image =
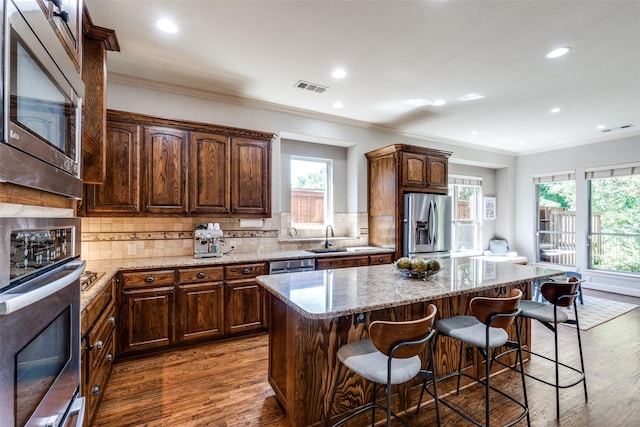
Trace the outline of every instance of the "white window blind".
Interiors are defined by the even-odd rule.
[[[482,177],[476,177],[457,175],[448,175],[448,183],[451,185],[469,185],[482,186]]]
[[[576,173],[574,169],[570,171],[566,171],[556,172],[549,174],[534,175],[533,179],[533,183],[536,184],[555,182],[576,180]]]
[[[640,175],[640,163],[635,163],[633,164],[625,164],[612,167],[594,168],[590,168],[585,170],[585,177],[587,180],[601,178],[619,177],[623,176]]]

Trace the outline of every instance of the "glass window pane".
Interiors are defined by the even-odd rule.
[[[589,181],[590,208],[589,237],[589,268],[614,271],[633,272],[640,272],[640,175],[593,179]]]
[[[330,187],[328,180],[329,174],[330,161],[324,160],[301,159],[292,157],[290,162],[291,170],[291,211],[292,223],[297,224],[322,225],[329,222],[328,203],[328,190]]]
[[[536,184],[537,204],[537,242],[536,261],[571,266],[576,266],[575,229],[575,223],[576,215],[575,211],[576,189],[575,179],[555,182]]]
[[[477,250],[481,250],[481,239],[480,202],[482,198],[481,186],[471,185],[462,185],[454,184],[449,186],[449,194],[451,195],[453,203],[452,214],[452,251]]]

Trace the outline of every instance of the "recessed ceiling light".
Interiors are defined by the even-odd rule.
[[[478,131],[476,130],[474,130],[470,133],[473,135],[478,135]]]
[[[555,113],[559,113],[561,110],[561,109],[557,107],[550,109],[550,113],[555,114]]]
[[[437,106],[441,106],[447,103],[445,102],[447,101],[440,99],[437,100],[432,103],[432,105]]]
[[[338,109],[340,109],[344,107],[344,104],[342,102],[338,101],[333,104],[333,108]]]
[[[527,142],[523,140],[521,140],[520,143],[520,145],[524,146],[527,145]]]
[[[469,101],[474,100],[481,99],[485,98],[485,96],[475,93],[471,93],[467,94],[458,98],[461,101]]]
[[[337,69],[332,72],[332,77],[338,79],[340,79],[346,77],[346,71],[343,69]]]
[[[603,124],[599,125],[595,128],[600,130],[605,128],[606,126]]]
[[[429,105],[432,103],[430,101],[423,99],[411,99],[404,102],[406,103],[413,106],[424,106]]]
[[[570,47],[563,47],[552,50],[551,52],[550,52],[546,54],[546,57],[550,59],[556,58],[562,56],[566,54],[570,51]]]
[[[176,33],[178,29],[177,28],[177,27],[171,20],[167,19],[161,19],[156,22],[157,27],[163,31],[169,33]]]

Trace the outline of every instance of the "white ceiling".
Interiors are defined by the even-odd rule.
[[[115,29],[122,51],[108,53],[108,70],[112,77],[139,82],[152,81],[220,94],[246,102],[253,100],[306,111],[350,119],[442,141],[469,143],[514,153],[526,153],[640,134],[640,0],[572,1],[531,0],[473,1],[441,0],[386,1],[258,0],[179,0],[163,1],[85,0],[95,25]],[[162,18],[171,18],[180,29],[174,34],[160,33],[154,22]],[[447,100],[444,106],[411,107],[404,101],[415,98]],[[330,87],[321,95],[294,87],[298,79]],[[544,58],[547,52],[561,46],[571,46],[570,54],[554,60]],[[485,95],[484,99],[462,102],[458,98],[471,92]],[[349,75],[339,81],[330,76],[336,67],[343,67]],[[604,133],[595,126],[614,128],[631,123],[634,127]],[[338,110],[331,106],[338,100],[345,106]],[[555,115],[548,112],[555,106],[563,110]]]

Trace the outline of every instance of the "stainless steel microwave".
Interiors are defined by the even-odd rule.
[[[0,180],[75,198],[82,198],[81,163],[81,125],[84,85],[79,74],[53,29],[51,19],[61,19],[59,12],[55,17],[48,9],[54,2],[50,0],[4,0],[4,26],[2,45],[3,72],[2,81],[2,142],[0,146]],[[80,24],[78,13],[74,14],[75,26]],[[75,6],[81,5],[81,0],[66,0],[77,2]]]

